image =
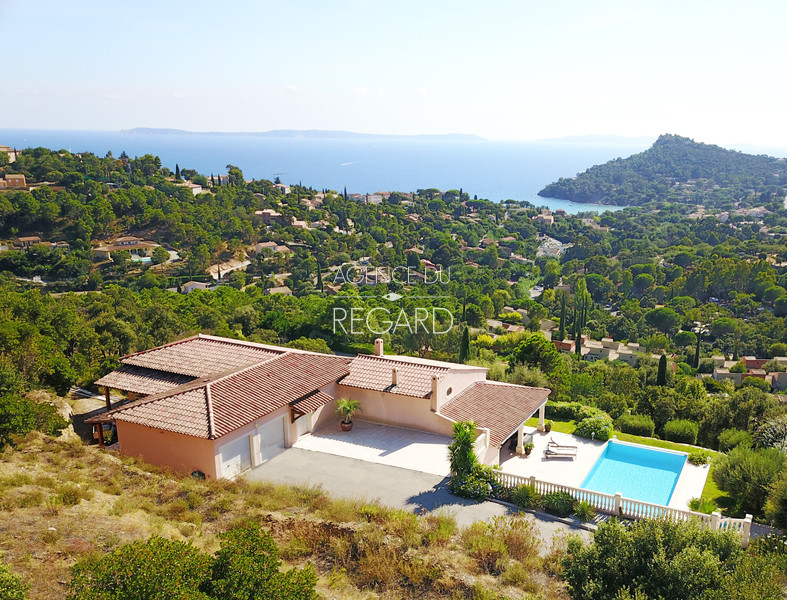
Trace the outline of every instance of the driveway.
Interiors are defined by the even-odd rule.
[[[244,477],[253,481],[267,481],[293,485],[318,486],[334,496],[354,499],[377,500],[384,505],[408,510],[417,513],[437,510],[454,516],[461,527],[473,523],[516,512],[505,506],[491,502],[477,502],[456,497],[449,493],[447,477],[341,456],[292,447],[260,466],[247,473]],[[542,552],[548,551],[551,539],[556,532],[577,533],[586,540],[590,538],[590,533],[584,529],[574,528],[540,515],[529,515],[535,522],[544,542]]]

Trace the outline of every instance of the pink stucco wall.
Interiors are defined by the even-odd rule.
[[[214,442],[210,440],[179,434],[121,421],[117,421],[117,430],[122,454],[138,457],[148,463],[171,468],[176,471],[187,473],[197,470],[204,472],[207,477],[213,478],[217,477],[215,458]]]

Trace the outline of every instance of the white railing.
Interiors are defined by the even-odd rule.
[[[747,514],[745,519],[726,518],[716,511],[710,515],[646,502],[622,497],[621,493],[611,494],[538,480],[534,477],[525,477],[497,471],[496,475],[500,484],[508,488],[513,488],[521,484],[532,485],[540,495],[555,492],[567,492],[577,500],[586,502],[594,507],[597,511],[629,519],[651,519],[666,518],[676,521],[698,520],[713,530],[729,530],[740,534],[744,546],[748,545],[753,515]]]

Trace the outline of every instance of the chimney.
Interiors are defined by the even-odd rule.
[[[396,367],[392,369],[392,387],[397,385],[398,383],[398,367],[397,369]]]
[[[430,396],[431,404],[431,409],[433,412],[437,412],[439,407],[438,400],[438,381],[439,379],[437,375],[432,375],[431,382],[431,398]]]
[[[375,346],[375,350],[374,352],[375,356],[383,357],[384,353],[384,340],[381,338],[377,338],[374,342]]]

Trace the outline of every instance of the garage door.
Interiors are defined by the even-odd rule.
[[[270,422],[263,425],[259,428],[260,444],[261,464],[269,460],[285,450],[284,417],[281,418],[277,418]]]
[[[221,463],[221,476],[227,478],[232,478],[251,468],[250,437],[245,436],[237,440],[221,447],[220,451]]]

